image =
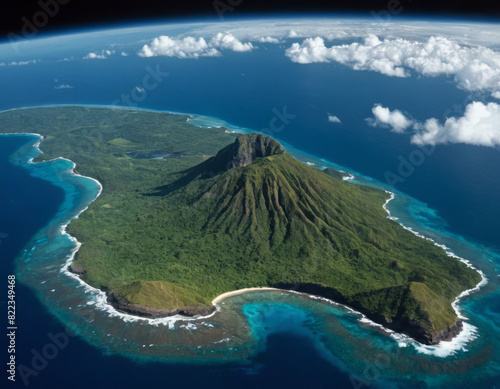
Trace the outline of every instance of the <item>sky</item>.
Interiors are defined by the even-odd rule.
[[[155,0],[25,0],[4,2],[0,16],[0,36],[6,37],[10,33],[20,34],[29,30],[30,23],[44,25],[39,30],[40,35],[52,33],[59,30],[68,30],[76,28],[101,27],[126,23],[143,23],[147,20],[179,20],[193,18],[202,18],[208,21],[215,21],[229,18],[242,18],[264,13],[278,15],[294,14],[302,15],[306,12],[312,12],[324,15],[328,13],[355,13],[368,16],[374,13],[382,15],[390,13],[392,17],[431,16],[458,16],[468,18],[491,18],[500,19],[500,3],[489,0],[479,0],[463,2],[444,0],[358,0],[354,1],[338,0],[323,1],[315,0],[300,1],[286,0],[191,0],[187,1]]]
[[[402,0],[341,2],[333,0],[329,5],[312,0],[303,3],[251,0],[219,0],[186,2],[172,2],[145,0],[138,1],[123,0],[118,4],[110,0],[97,4],[92,0],[40,0],[24,0],[24,7],[16,6],[17,2],[7,3],[6,8],[11,10],[10,23],[0,24],[5,30],[4,37],[17,36],[12,42],[29,41],[32,37],[53,34],[57,29],[68,30],[77,28],[98,29],[114,24],[121,27],[134,22],[144,25],[144,18],[179,21],[197,16],[207,21],[190,32],[196,34],[175,36],[159,35],[144,45],[135,53],[141,57],[176,57],[182,59],[193,59],[222,56],[224,51],[245,52],[257,50],[259,43],[282,44],[289,37],[297,40],[283,51],[290,61],[303,65],[315,63],[336,62],[348,66],[357,71],[377,72],[389,77],[405,78],[415,74],[426,77],[447,76],[461,89],[484,98],[467,105],[463,116],[449,118],[443,123],[432,117],[424,121],[416,121],[409,112],[400,112],[397,107],[374,106],[368,124],[374,127],[383,127],[397,133],[410,132],[412,144],[421,145],[462,143],[491,147],[500,146],[500,132],[496,124],[500,119],[500,54],[499,50],[500,14],[492,20],[492,16],[500,6],[492,2],[487,7],[479,0],[459,6],[444,1]],[[345,4],[356,5],[357,15],[367,17],[348,24],[346,18],[331,19],[327,13],[318,14],[314,20],[276,19],[277,13],[269,15],[275,18],[258,22],[242,20],[247,16],[256,17],[255,11],[277,12],[285,16],[299,9],[314,11],[321,9],[329,11],[354,11]],[[412,14],[436,18],[444,13],[465,18],[484,17],[487,11],[491,20],[479,30],[464,22],[446,23],[423,21],[411,21]],[[109,47],[86,53],[84,60],[102,60],[114,55],[129,56]],[[1,66],[24,66],[38,63],[39,59],[34,58],[22,59],[2,57]],[[333,39],[355,39],[352,43],[332,44]],[[72,85],[60,84],[58,89],[71,89]],[[339,123],[340,119],[331,114],[330,122]]]

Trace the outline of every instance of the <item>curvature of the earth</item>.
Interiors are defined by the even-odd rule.
[[[54,37],[38,40],[21,39],[0,45],[1,108],[11,109],[27,106],[77,104],[113,105],[199,114],[220,118],[251,131],[258,131],[282,141],[292,155],[298,149],[311,153],[303,160],[318,167],[330,167],[353,172],[361,180],[371,177],[385,189],[399,190],[421,201],[410,200],[399,193],[389,208],[402,223],[449,247],[485,273],[490,283],[481,295],[459,304],[476,340],[452,346],[444,354],[461,361],[466,359],[467,351],[485,366],[496,363],[498,309],[498,234],[500,177],[497,168],[499,163],[500,31],[497,23],[456,21],[445,22],[409,20],[383,23],[375,17],[368,19],[310,19],[252,20],[218,23],[188,23],[165,26],[148,26]],[[77,165],[86,161],[90,152],[99,148],[110,131],[110,122],[89,125],[82,114],[77,132],[78,141],[68,153]],[[192,158],[188,150],[159,150],[152,135],[134,131],[135,139],[116,136],[114,146],[131,148],[130,158]],[[470,361],[455,368],[461,378],[475,380]],[[21,119],[21,130],[31,133],[46,122]],[[134,141],[145,141],[153,152],[147,155],[132,153]],[[437,354],[447,347],[428,349],[409,348],[406,352]],[[192,124],[216,126],[220,121],[194,117]],[[122,119],[119,124],[134,132],[133,114]],[[218,144],[214,139],[210,147],[214,152],[230,143]],[[42,150],[50,155],[50,139],[46,138]],[[117,269],[116,279],[130,281],[121,270]],[[60,130],[67,125],[62,118],[54,118]],[[245,164],[253,158],[236,158],[238,164]],[[3,123],[2,132],[10,132],[9,123]],[[374,299],[384,302],[385,294]],[[81,274],[86,269],[75,267]]]

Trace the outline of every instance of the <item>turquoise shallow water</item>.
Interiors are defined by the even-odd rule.
[[[33,227],[16,242],[25,249],[14,263],[15,234],[8,225],[0,227],[0,268],[5,276],[17,269],[19,282],[19,362],[31,368],[33,353],[52,343],[48,334],[63,331],[66,324],[79,334],[35,376],[30,376],[30,387],[59,388],[119,387],[124,388],[176,386],[189,387],[236,387],[247,388],[416,387],[491,388],[500,386],[499,345],[500,313],[498,235],[500,180],[498,149],[456,145],[440,146],[410,177],[397,185],[396,197],[388,208],[402,223],[452,249],[454,253],[469,260],[484,272],[490,283],[459,303],[461,312],[476,329],[473,340],[445,358],[425,354],[440,350],[419,348],[403,339],[390,338],[378,328],[359,322],[359,316],[341,307],[290,294],[254,293],[225,300],[220,315],[198,323],[182,322],[154,325],[109,315],[98,292],[84,289],[78,281],[60,272],[75,243],[60,234],[60,226],[84,208],[99,190],[92,181],[69,175],[70,162],[60,160],[40,165],[26,165],[26,161],[37,152],[28,143],[12,159],[19,166],[53,186],[51,190],[32,177],[19,174],[17,192],[0,203],[0,211],[20,212],[15,224]],[[285,108],[296,117],[274,137],[286,142],[289,151],[306,162],[352,171],[356,181],[389,189],[382,182],[386,171],[397,172],[399,156],[407,158],[415,149],[407,135],[369,127],[365,121],[376,103],[401,111],[420,121],[436,116],[441,122],[451,115],[460,116],[468,98],[491,100],[488,96],[469,96],[446,77],[425,77],[391,78],[372,72],[359,72],[335,63],[301,65],[290,62],[283,50],[301,39],[285,39],[282,45],[259,44],[259,49],[251,53],[225,53],[220,57],[188,61],[174,58],[139,58],[135,54],[144,43],[161,34],[191,34],[192,26],[162,26],[26,41],[16,60],[40,59],[36,65],[1,67],[0,109],[49,104],[112,104],[123,94],[131,93],[147,73],[147,66],[159,67],[170,75],[140,103],[138,107],[194,113],[190,122],[207,128],[224,125],[242,132],[267,128],[275,114]],[[91,51],[111,48],[111,44],[122,44],[129,57],[112,56],[106,60],[89,61],[81,59]],[[6,177],[0,195],[13,185],[13,167],[1,165]],[[11,62],[12,47],[1,45],[1,62]],[[339,126],[327,122],[327,113],[338,115],[342,122]],[[69,89],[55,89],[60,83],[73,86]],[[481,22],[474,26],[481,37]],[[309,152],[301,154],[290,145]]]
[[[259,376],[259,368],[252,364],[253,357],[265,354],[276,337],[284,335],[305,341],[319,357],[333,367],[327,374],[341,379],[385,387],[399,383],[464,386],[477,385],[487,387],[498,378],[500,342],[497,335],[500,323],[498,280],[500,257],[492,250],[447,232],[445,222],[423,203],[397,192],[394,200],[389,203],[389,211],[402,223],[448,247],[456,254],[469,260],[484,272],[490,282],[479,291],[460,303],[461,312],[475,328],[474,341],[461,344],[458,350],[451,352],[448,347],[430,348],[422,347],[405,338],[391,337],[379,328],[359,321],[361,316],[340,306],[294,294],[267,292],[260,292],[236,296],[223,301],[221,314],[199,321],[167,321],[153,325],[141,321],[114,315],[103,302],[102,293],[84,287],[76,280],[61,271],[75,247],[75,242],[61,232],[61,228],[88,206],[101,189],[95,181],[72,174],[73,163],[66,160],[56,160],[40,164],[27,163],[39,153],[33,146],[38,141],[36,137],[29,137],[25,145],[11,157],[12,164],[26,167],[32,176],[41,178],[64,190],[66,196],[57,213],[44,228],[35,235],[16,261],[17,274],[21,281],[35,291],[38,298],[51,313],[79,334],[82,339],[109,355],[125,355],[136,361],[162,361],[204,364],[234,363],[243,360],[250,360],[250,370]],[[329,166],[346,171],[346,168],[301,152],[286,144],[289,151],[299,159],[319,167]],[[207,117],[195,117],[191,123],[208,128],[222,125],[231,128],[230,124]],[[388,188],[377,181],[352,171],[355,176],[354,182]],[[237,126],[236,131],[246,131]]]

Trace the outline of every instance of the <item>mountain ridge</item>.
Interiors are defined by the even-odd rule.
[[[403,229],[397,222],[390,220],[382,206],[389,196],[384,191],[345,182],[337,175],[308,166],[287,154],[278,142],[261,134],[244,134],[207,160],[178,174],[178,179],[156,191],[157,201],[173,205],[172,212],[189,212],[190,218],[181,223],[175,215],[167,215],[177,227],[173,251],[162,261],[173,271],[163,279],[150,275],[150,279],[134,278],[142,283],[141,293],[135,293],[129,282],[109,286],[110,302],[119,309],[138,313],[137,306],[147,306],[152,294],[172,291],[175,285],[185,287],[190,285],[188,274],[194,274],[199,283],[188,289],[190,305],[182,312],[202,312],[210,309],[210,300],[220,293],[247,287],[281,287],[319,295],[349,305],[389,328],[405,333],[426,344],[434,344],[460,333],[461,324],[450,304],[461,291],[474,287],[480,279],[479,274],[455,259],[448,257],[443,250]],[[87,271],[81,276],[92,284],[92,259],[79,257],[76,264]],[[155,306],[155,316],[182,311],[182,304]],[[198,309],[193,308],[192,301],[199,301]],[[124,295],[123,290],[132,291]]]

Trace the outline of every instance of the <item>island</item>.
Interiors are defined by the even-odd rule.
[[[239,289],[265,287],[296,291],[326,298],[353,308],[384,327],[408,335],[426,345],[452,339],[463,327],[451,303],[464,291],[473,288],[482,280],[480,274],[433,243],[410,232],[388,216],[383,207],[390,195],[385,191],[344,181],[344,175],[332,169],[324,171],[303,163],[289,155],[278,141],[261,134],[237,134],[222,128],[203,129],[189,124],[189,116],[137,110],[88,107],[45,107],[2,112],[2,132],[33,132],[44,136],[36,162],[62,157],[75,161],[77,173],[96,179],[103,185],[102,194],[67,229],[82,245],[69,269],[87,283],[106,292],[110,303],[120,311],[147,317],[159,317],[172,315],[203,316],[215,311],[213,301],[219,295]]]

